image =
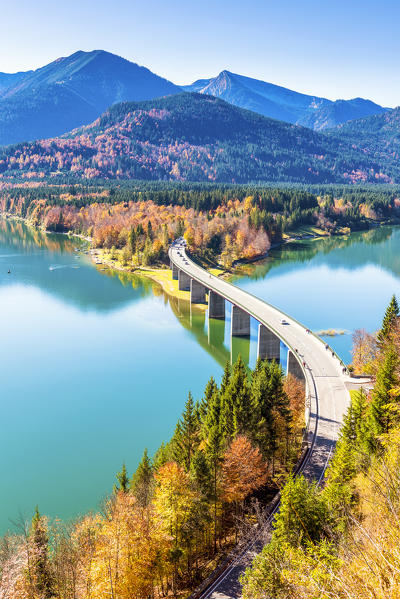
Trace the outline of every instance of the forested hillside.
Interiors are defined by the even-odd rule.
[[[374,389],[368,394],[362,390],[353,393],[352,401],[345,419],[335,453],[327,472],[325,486],[321,487],[307,483],[303,477],[292,478],[283,489],[281,508],[275,521],[272,540],[255,559],[243,578],[245,599],[318,599],[331,597],[339,599],[364,599],[368,597],[387,599],[398,597],[400,592],[400,558],[399,554],[400,522],[400,321],[397,301],[394,296],[384,316],[382,328],[375,337],[373,352],[366,353],[364,367],[376,377]]]
[[[397,108],[387,113],[353,121],[342,125],[331,131],[332,135],[347,142],[351,142],[353,146],[359,150],[363,151],[365,155],[370,157],[375,160],[385,161],[389,156],[398,161],[400,154],[400,108]]]
[[[341,142],[339,152],[336,138],[317,133],[307,129],[273,120],[233,106],[221,100],[208,96],[186,93],[160,99],[137,103],[124,103],[113,106],[92,124],[63,137],[14,146],[0,150],[0,177],[12,180],[24,178],[47,178],[62,174],[77,178],[97,178],[134,179],[233,182],[265,181],[332,182],[392,182],[400,179],[400,167],[395,160],[376,161],[353,149],[350,143]]]

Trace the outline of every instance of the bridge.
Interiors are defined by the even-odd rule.
[[[224,319],[227,307],[231,309],[231,336],[250,336],[250,317],[254,318],[258,324],[257,356],[263,359],[280,361],[280,341],[284,343],[288,349],[287,372],[295,376],[304,382],[306,391],[306,417],[309,452],[301,467],[301,472],[310,480],[321,481],[335,445],[344,414],[347,409],[350,399],[348,389],[355,386],[337,355],[319,338],[301,324],[275,307],[230,283],[211,274],[192,261],[187,254],[185,244],[177,240],[170,248],[169,253],[173,279],[177,280],[180,290],[190,292],[190,303],[208,303],[208,318]],[[232,598],[241,597],[241,592],[238,578],[254,556],[255,546],[252,542],[215,581],[195,596],[203,599]]]

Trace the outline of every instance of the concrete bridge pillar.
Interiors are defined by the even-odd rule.
[[[174,280],[178,280],[178,276],[179,270],[177,266],[171,261],[172,279]]]
[[[179,290],[185,291],[189,291],[190,289],[190,285],[191,277],[188,275],[183,271],[178,269],[178,272]]]
[[[232,304],[231,322],[231,336],[250,336],[250,315],[246,312],[237,306],[233,305]]]
[[[200,283],[194,279],[191,279],[190,284],[190,292],[191,294],[190,299],[191,303],[205,303],[206,299],[206,288]]]
[[[258,330],[258,334],[257,357],[262,359],[266,359],[270,361],[275,360],[278,364],[280,361],[280,340],[278,336],[273,333],[273,332],[263,325],[259,324]]]
[[[225,319],[225,299],[221,296],[214,292],[210,290],[209,295],[208,310],[209,318]]]
[[[294,376],[302,382],[305,383],[305,377],[302,369],[297,358],[295,357],[294,353],[290,350],[288,351],[287,368],[287,374],[290,374]]]

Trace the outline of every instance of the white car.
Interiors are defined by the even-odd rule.
[[[282,325],[286,325],[289,324],[285,319],[281,319],[281,323]]]

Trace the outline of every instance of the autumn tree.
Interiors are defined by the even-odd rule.
[[[258,448],[253,446],[247,437],[243,435],[239,435],[233,440],[224,454],[222,466],[222,490],[225,501],[239,504],[243,502],[245,498],[255,490],[263,486],[266,482],[268,478],[268,471],[267,466]]]
[[[377,343],[375,335],[370,334],[364,329],[358,329],[354,331],[352,338],[353,343],[352,346],[352,363],[355,374],[372,374],[374,370],[374,366],[377,355]]]

